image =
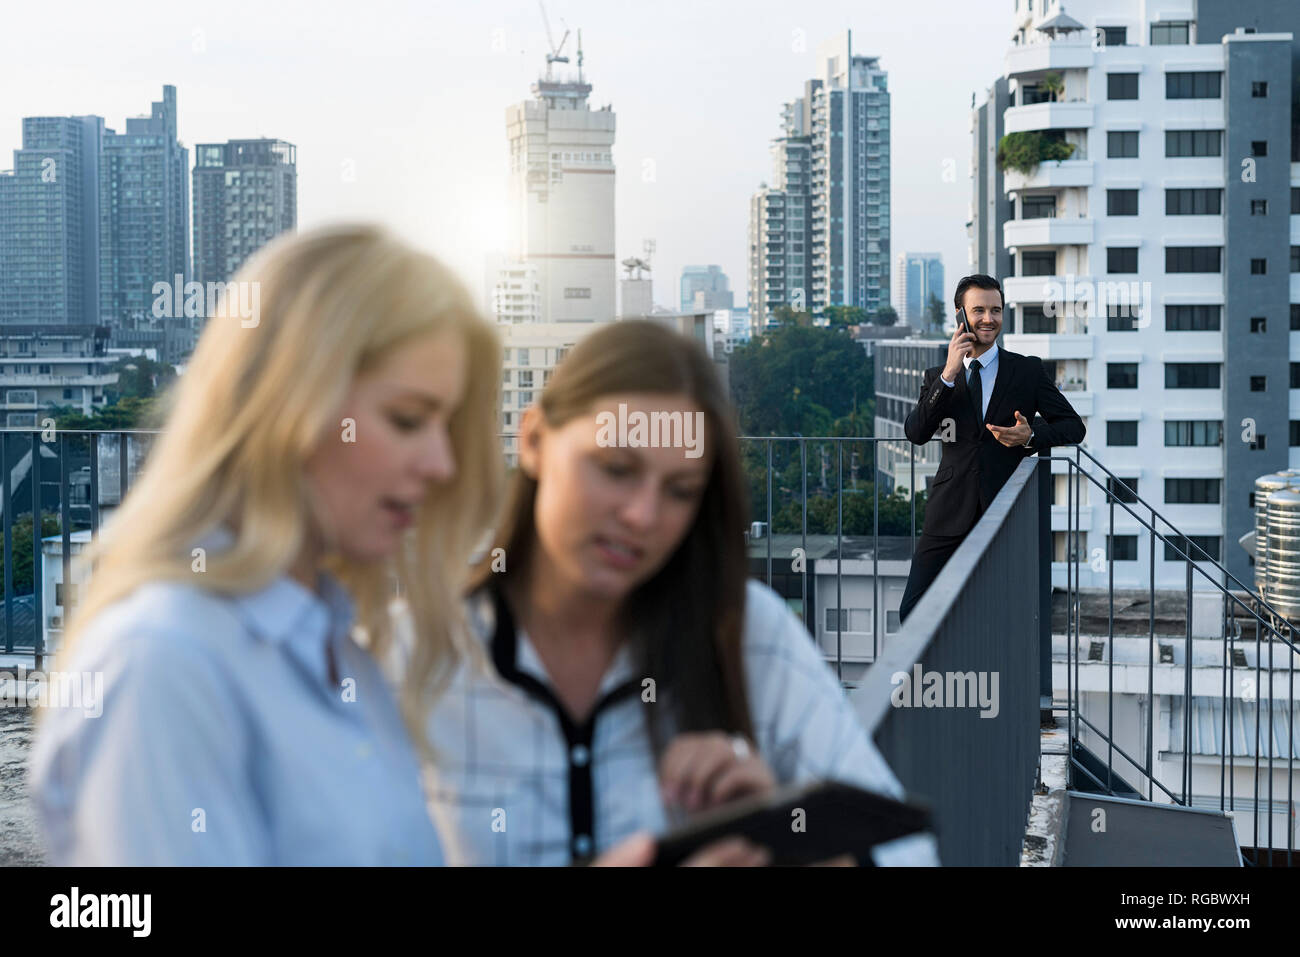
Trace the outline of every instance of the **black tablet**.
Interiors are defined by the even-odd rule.
[[[885,795],[838,782],[823,781],[780,789],[770,794],[739,800],[702,814],[658,840],[655,866],[674,866],[712,842],[738,835],[771,850],[773,865],[808,865],[849,854],[860,860],[868,858],[872,847],[931,827],[930,809],[918,802],[896,800]]]

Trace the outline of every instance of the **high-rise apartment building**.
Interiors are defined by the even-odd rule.
[[[227,281],[253,253],[280,234],[297,228],[296,146],[277,139],[255,139],[196,145],[193,178],[193,251],[194,279],[201,283]]]
[[[153,103],[150,117],[127,118],[125,133],[105,130],[100,163],[100,316],[111,329],[113,346],[156,347],[163,361],[177,361],[192,348],[199,322],[186,316],[154,316],[155,283],[173,284],[189,280],[188,150],[177,140],[177,103],[175,86],[165,85],[162,100]]]
[[[23,119],[22,147],[14,152],[14,170],[0,175],[0,325],[92,325],[99,320],[99,159],[104,126],[101,116],[29,117]]]
[[[932,295],[942,303],[947,302],[942,255],[936,252],[903,252],[897,258],[893,280],[893,305],[900,321],[917,329],[924,329],[926,325],[927,307]],[[945,306],[945,315],[950,311]]]
[[[972,267],[1002,277],[1007,300],[1003,341],[1010,350],[1040,356],[1088,427],[1087,444],[1095,455],[1242,581],[1251,580],[1250,557],[1237,540],[1251,530],[1254,478],[1300,461],[1300,330],[1299,192],[1291,173],[1300,153],[1293,99],[1300,53],[1300,7],[1286,0],[1167,0],[1159,5],[1117,0],[1071,0],[1068,15],[1044,0],[1011,0],[1006,69],[973,112]],[[1064,542],[1064,515],[1053,519],[1057,561],[1079,549],[1083,586],[1106,584],[1093,557],[1113,558],[1116,586],[1145,585],[1153,563],[1158,587],[1186,587],[1186,568],[1174,547],[1155,542],[1133,517],[1117,508],[1114,540],[1107,540],[1109,508],[1094,488],[1085,499],[1084,541]],[[1066,503],[1065,475],[1056,477],[1055,504]],[[999,149],[1020,168],[998,166]]]
[[[511,159],[509,261],[534,267],[540,298],[540,322],[599,322],[613,320],[616,314],[616,269],[614,243],[615,166],[612,155],[616,117],[609,105],[593,110],[587,101],[593,87],[581,75],[582,54],[579,49],[577,77],[553,78],[549,61],[547,75],[532,85],[533,99],[510,106],[505,114]]]
[[[503,371],[501,427],[508,462],[514,463],[516,437],[522,412],[532,402],[564,354],[593,329],[616,319],[615,200],[615,168],[612,155],[616,117],[609,105],[593,110],[588,101],[592,88],[582,74],[582,51],[579,43],[576,75],[554,76],[554,57],[548,57],[546,75],[531,86],[535,98],[510,106],[505,114],[511,161],[509,208],[510,234],[505,260],[493,264],[494,278],[488,279],[490,305],[502,336],[506,359]]]
[[[803,95],[782,108],[782,136],[773,143],[774,186],[764,186],[751,198],[749,236],[749,297],[756,324],[762,326],[774,309],[783,304],[821,316],[828,305],[857,305],[873,315],[890,300],[890,99],[886,74],[878,58],[854,53],[851,31],[846,31],[818,48],[816,77],[806,83]]]

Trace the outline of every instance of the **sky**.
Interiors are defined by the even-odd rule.
[[[487,254],[505,246],[507,162],[505,107],[531,97],[529,86],[543,70],[547,39],[537,0],[487,0],[483,2],[234,0],[200,5],[164,0],[74,1],[54,7],[15,3],[0,34],[0,170],[11,167],[24,116],[98,114],[121,133],[127,116],[146,115],[166,83],[177,86],[180,140],[192,151],[196,144],[267,135],[297,145],[299,228],[337,220],[377,220],[447,260],[481,298]],[[903,251],[941,252],[949,289],[967,271],[972,93],[980,100],[1003,68],[1014,0],[803,2],[760,0],[668,0],[639,4],[618,0],[546,0],[554,37],[581,28],[592,106],[611,104],[616,114],[616,258],[641,254],[644,239],[654,239],[655,302],[675,309],[682,266],[716,263],[729,275],[738,304],[745,299],[748,199],[760,183],[771,180],[770,141],[779,134],[779,110],[814,73],[816,47],[842,30],[853,29],[855,54],[878,55],[889,76],[892,117],[892,257]]]

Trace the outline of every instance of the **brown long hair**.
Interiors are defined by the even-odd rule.
[[[632,638],[645,676],[655,679],[657,697],[667,691],[676,731],[724,730],[753,736],[741,647],[748,559],[744,539],[748,513],[737,438],[737,420],[719,372],[699,343],[654,321],[625,319],[590,333],[564,358],[541,393],[538,407],[547,425],[556,428],[592,410],[600,400],[622,392],[688,396],[704,413],[713,462],[694,523],[664,567],[627,597],[619,616],[620,625]],[[491,547],[471,578],[472,588],[504,586],[506,579],[524,573],[537,548],[533,516],[538,482],[518,469],[493,544],[509,556],[507,571],[495,575],[491,569]],[[664,744],[657,721],[649,728],[656,749]]]

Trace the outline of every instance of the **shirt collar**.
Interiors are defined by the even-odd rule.
[[[998,353],[998,347],[995,341],[989,349],[978,358],[983,369],[988,369],[993,363],[997,361]],[[967,356],[962,358],[965,367],[968,371],[972,362],[977,360],[973,357]]]
[[[490,582],[483,597],[492,609],[491,623],[487,624],[481,614],[475,617],[486,625],[483,630],[495,668],[502,678],[547,701],[558,713],[563,711],[551,688],[550,678],[535,648],[524,630],[518,626],[501,589],[496,583]],[[629,688],[635,686],[633,657],[626,641],[620,647],[600,683],[597,704],[588,720],[592,720],[606,704],[622,697]]]
[[[350,630],[355,611],[351,596],[333,576],[321,570],[318,575],[316,592],[286,574],[282,574],[264,588],[232,596],[231,601],[253,634],[273,644],[283,644],[292,637],[296,643],[323,647],[329,639],[346,633]],[[221,551],[234,544],[234,535],[227,525],[220,525],[198,540],[198,546],[210,551]]]

